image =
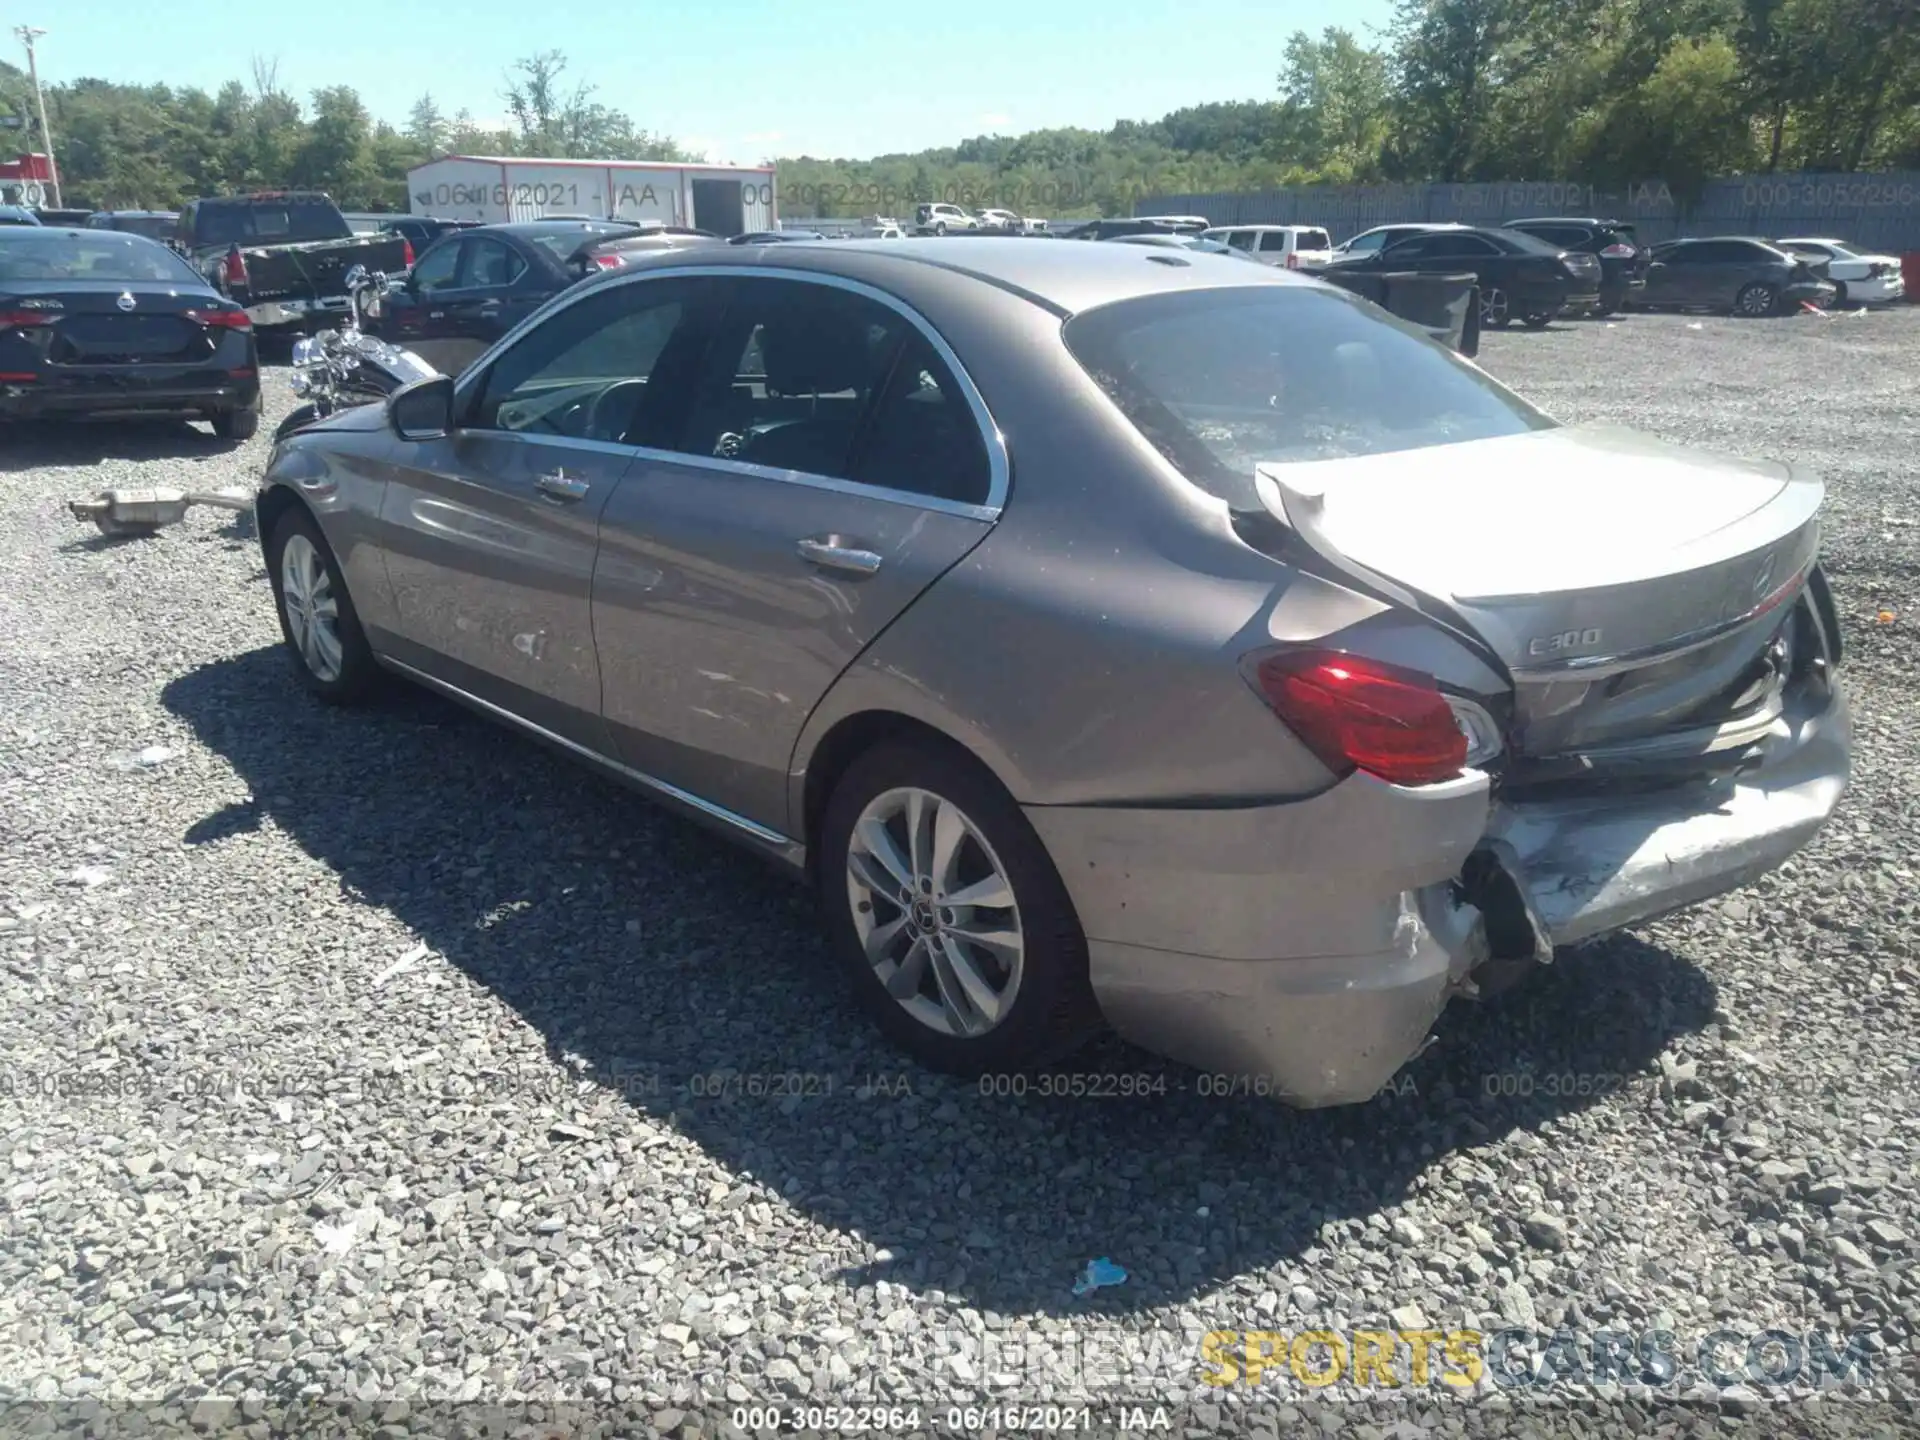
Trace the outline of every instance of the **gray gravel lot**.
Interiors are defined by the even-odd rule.
[[[1200,1400],[1277,1435],[1313,1419],[1324,1434],[1706,1432],[1730,1423],[1681,1404],[1689,1379],[1528,1418],[1488,1376],[1471,1392],[1313,1391],[1278,1366],[1258,1390],[1204,1384],[1203,1333],[1368,1327],[1674,1331],[1682,1358],[1712,1330],[1864,1333],[1876,1387],[1910,1388],[1920,1316],[1915,1116],[1920,1116],[1920,801],[1920,307],[1890,314],[1761,322],[1640,316],[1489,337],[1481,362],[1565,419],[1615,418],[1679,440],[1808,462],[1830,480],[1827,558],[1843,614],[1857,727],[1856,782],[1841,815],[1802,857],[1746,892],[1569,954],[1513,997],[1451,1011],[1398,1090],[1357,1109],[1304,1115],[1204,1093],[1200,1078],[1108,1041],[1075,1064],[1164,1094],[1004,1098],[912,1070],[868,1033],[828,967],[805,897],[747,857],[502,730],[408,690],[352,715],[308,702],[288,674],[249,521],[211,511],[151,540],[110,544],[68,517],[60,502],[114,484],[251,482],[289,399],[278,371],[263,437],[234,448],[186,426],[0,436],[0,1051],[0,1398],[199,1402],[200,1424],[247,1426],[265,1403],[360,1401],[355,1424],[444,1429],[443,1400],[571,1399],[671,1431],[748,1401],[916,1402]],[[1767,1407],[1806,1388],[1751,1383],[1721,1399],[1737,1423],[1839,1435],[1883,1414],[1845,1399]],[[1096,1256],[1126,1267],[1126,1284],[1076,1299],[1073,1279]]]

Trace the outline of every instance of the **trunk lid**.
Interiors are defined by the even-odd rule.
[[[1506,666],[1514,681],[1508,740],[1514,754],[1537,757],[1758,720],[1777,697],[1793,658],[1778,652],[1818,554],[1822,483],[1778,464],[1722,459],[1614,427],[1580,426],[1352,459],[1259,467],[1258,489],[1269,508],[1330,563],[1410,589],[1479,637]]]
[[[43,345],[47,363],[62,365],[157,363],[192,363],[212,356],[219,338],[195,317],[194,311],[224,308],[223,302],[210,295],[145,287],[132,290],[125,281],[68,280],[39,285],[7,284],[10,299],[0,299],[0,309],[28,308],[44,320],[27,333]],[[125,308],[119,303],[123,295],[132,295],[133,307]]]

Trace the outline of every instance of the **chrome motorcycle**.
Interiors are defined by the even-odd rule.
[[[296,340],[292,354],[292,390],[308,402],[288,415],[275,430],[276,441],[338,410],[382,400],[406,384],[439,373],[413,352],[367,334],[362,325],[362,315],[378,316],[380,299],[392,289],[387,275],[355,265],[344,278],[350,301],[345,325]]]

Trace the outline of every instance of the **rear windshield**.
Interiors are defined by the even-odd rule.
[[[1329,233],[1319,229],[1302,229],[1296,232],[1296,247],[1305,250],[1324,250],[1333,248]]]
[[[1253,475],[1256,465],[1341,459],[1505,436],[1553,427],[1553,421],[1418,329],[1329,286],[1262,285],[1165,293],[1116,302],[1083,312],[1066,323],[1062,335],[1069,350],[1140,432],[1193,482],[1238,510],[1260,508]]]
[[[1565,247],[1553,244],[1525,231],[1506,229],[1500,229],[1489,232],[1511,244],[1513,248],[1523,253],[1548,256],[1558,256]]]
[[[205,279],[171,250],[157,242],[51,231],[44,235],[20,235],[0,244],[0,282],[39,280],[85,280],[117,282],[164,282],[205,289]]]
[[[238,204],[201,204],[194,218],[194,240],[200,244],[284,244],[351,237],[352,229],[336,207],[327,202],[255,203]]]

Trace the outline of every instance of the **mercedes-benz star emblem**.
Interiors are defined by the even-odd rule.
[[[123,311],[132,311],[136,305],[136,300],[131,292],[124,292],[116,299],[116,306]]]

